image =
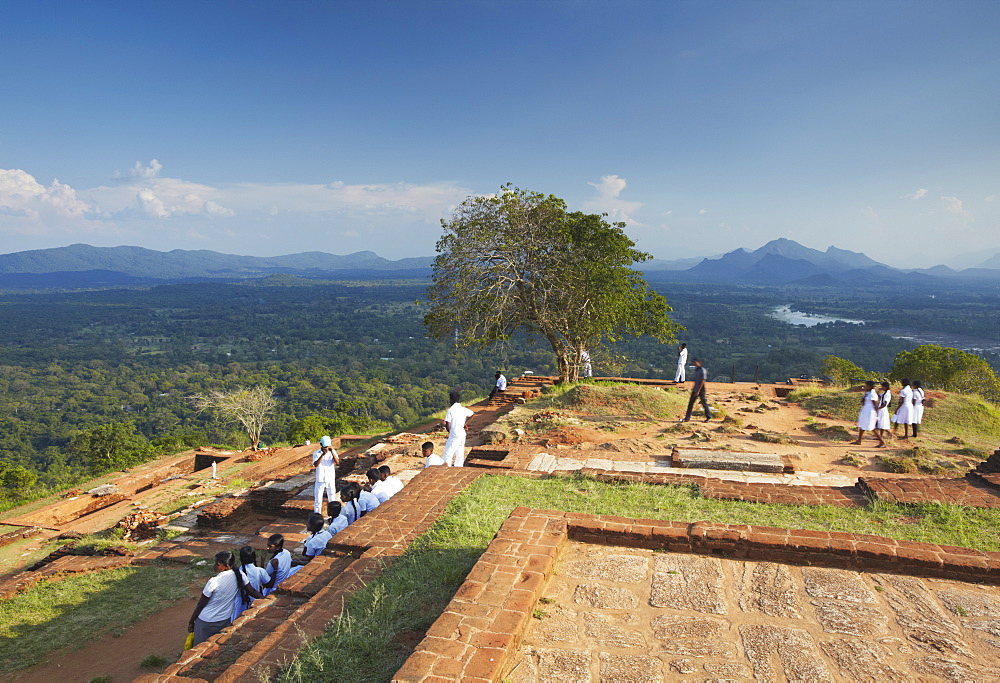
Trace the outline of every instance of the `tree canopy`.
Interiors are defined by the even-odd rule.
[[[1000,400],[1000,381],[988,363],[982,357],[958,349],[930,344],[920,346],[910,351],[902,351],[896,355],[891,374],[892,380],[898,380],[902,378],[921,379],[928,387],[958,392],[979,394],[994,401]]]
[[[577,380],[584,350],[591,355],[607,341],[615,341],[625,335],[650,335],[661,341],[672,340],[679,326],[669,319],[670,306],[630,265],[650,259],[624,233],[625,223],[609,224],[602,215],[568,212],[563,199],[506,186],[497,195],[468,197],[442,225],[445,235],[437,242],[437,255],[433,267],[433,282],[427,293],[430,310],[423,319],[431,334],[439,339],[454,338],[457,346],[482,346],[510,338],[517,328],[547,340],[555,354],[559,375],[562,380]]]

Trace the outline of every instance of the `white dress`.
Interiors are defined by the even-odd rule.
[[[911,424],[921,424],[924,411],[924,407],[923,403],[925,394],[922,388],[913,389],[913,412]]]
[[[688,353],[688,349],[684,348],[679,352],[674,382],[686,382],[686,368]]]
[[[910,386],[903,386],[899,393],[899,402],[897,411],[892,417],[892,423],[906,425],[913,423],[913,403],[912,405],[913,392]]]
[[[449,425],[449,435],[441,456],[447,465],[459,467],[464,466],[464,452],[466,437],[465,422],[467,418],[473,416],[474,412],[458,403],[454,403],[448,410],[444,419]]]
[[[892,395],[890,390],[887,389],[882,395],[879,402],[880,404],[884,402],[884,406],[878,410],[876,428],[879,429],[886,430],[891,428],[891,424],[889,410],[891,406]]]
[[[875,430],[876,422],[876,405],[878,401],[878,396],[874,389],[867,392],[863,398],[863,403],[859,415],[857,423],[858,428],[867,431]]]
[[[259,592],[262,592],[262,584],[267,582],[269,578],[265,569],[255,565],[244,565],[238,569],[242,576],[245,585],[249,585]],[[234,600],[234,607],[232,617],[233,622],[246,609],[253,603],[254,598],[248,595],[249,601],[244,603],[241,596],[238,592]]]

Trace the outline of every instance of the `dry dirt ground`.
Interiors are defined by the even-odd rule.
[[[608,422],[595,421],[595,414],[584,407],[553,409],[557,421],[565,424],[546,431],[527,430],[521,441],[546,446],[553,455],[572,457],[596,457],[579,451],[612,449],[617,460],[648,460],[651,453],[662,453],[670,447],[723,449],[776,454],[798,471],[838,474],[853,477],[877,471],[880,476],[915,476],[890,474],[875,460],[875,456],[891,454],[919,441],[897,441],[886,449],[876,448],[877,442],[869,432],[860,447],[849,441],[833,441],[818,435],[806,428],[811,416],[799,405],[777,398],[774,385],[716,383],[708,382],[707,391],[710,405],[739,420],[739,427],[718,417],[706,423],[700,405],[696,403],[691,422],[680,423],[691,387],[669,385],[658,389],[674,395],[681,402],[673,415],[655,420],[614,420],[613,431],[599,426]],[[760,432],[788,437],[789,443],[767,443],[752,439],[751,434]],[[505,420],[519,424],[536,409],[530,404],[516,410]],[[853,422],[824,418],[823,423],[843,426],[856,438],[857,429]],[[847,454],[853,454],[863,465],[857,466],[843,462]]]

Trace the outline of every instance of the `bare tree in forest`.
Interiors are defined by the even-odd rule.
[[[240,388],[230,391],[212,391],[206,394],[199,394],[191,397],[191,401],[199,410],[213,410],[223,422],[241,425],[251,441],[251,447],[256,450],[261,438],[261,434],[276,404],[270,387],[258,386],[251,388]]]

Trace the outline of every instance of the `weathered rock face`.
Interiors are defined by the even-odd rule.
[[[485,428],[480,431],[480,436],[484,443],[489,444],[497,444],[506,442],[510,440],[510,434],[503,429],[495,426]]]

